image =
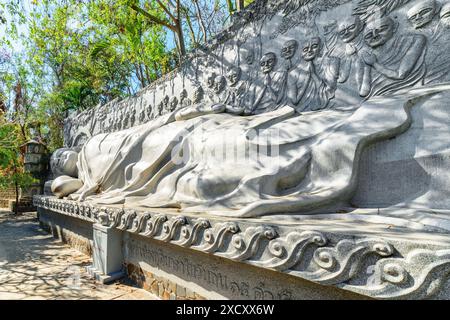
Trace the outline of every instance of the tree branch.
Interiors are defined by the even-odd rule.
[[[171,30],[175,32],[176,31],[176,27],[175,26],[170,24],[163,20],[162,20],[155,16],[151,14],[139,7],[133,4],[129,6],[137,12],[142,14],[143,15],[151,21],[155,23],[166,27]]]

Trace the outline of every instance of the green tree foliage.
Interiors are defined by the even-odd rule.
[[[35,182],[35,179],[29,174],[24,171],[23,159],[23,155],[20,151],[20,144],[25,141],[22,139],[21,128],[16,123],[7,121],[4,113],[0,112],[0,189],[7,188],[14,186],[16,197],[16,207],[15,205],[16,214],[18,213],[19,193],[19,189],[25,189]]]

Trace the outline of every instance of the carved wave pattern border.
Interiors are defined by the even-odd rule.
[[[238,222],[213,222],[204,218],[195,218],[106,207],[96,207],[88,204],[42,196],[34,196],[33,201],[35,206],[65,215],[115,228],[135,234],[240,262],[285,273],[324,285],[330,285],[379,299],[419,299],[432,298],[443,289],[450,273],[450,250],[413,249],[406,255],[399,255],[393,244],[379,238],[357,238],[350,236],[346,239],[334,241],[322,232],[299,230],[295,228],[281,234],[277,228],[269,225],[245,226]]]

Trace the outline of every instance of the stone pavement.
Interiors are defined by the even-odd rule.
[[[63,244],[41,229],[36,218],[36,213],[24,213],[17,217],[8,211],[0,211],[0,300],[11,299],[72,299],[129,300],[157,300],[155,296],[144,290],[134,287],[125,280],[111,285],[103,285],[96,282],[85,272],[85,267],[91,263],[91,258],[68,246]]]

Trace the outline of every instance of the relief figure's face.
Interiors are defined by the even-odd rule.
[[[384,45],[387,41],[391,39],[393,35],[395,27],[395,23],[390,17],[384,17],[371,22],[367,24],[364,34],[364,40],[370,47],[375,48],[379,46]]]
[[[295,54],[298,48],[298,42],[295,40],[288,40],[283,46],[281,52],[281,56],[285,59],[291,59]]]
[[[208,88],[213,89],[214,88],[216,75],[217,74],[213,73],[209,75],[207,79],[207,86]]]
[[[252,50],[247,50],[249,51],[245,51],[243,57],[247,65],[252,65],[254,61],[254,54]]]
[[[361,31],[362,27],[362,23],[358,17],[355,16],[350,18],[350,19],[343,22],[338,26],[338,34],[342,41],[346,43],[353,41]]]
[[[180,100],[182,100],[188,97],[188,94],[186,89],[183,89],[181,93],[180,94]]]
[[[317,57],[319,55],[321,47],[321,43],[320,38],[316,37],[313,37],[303,45],[302,56],[305,61],[311,61]]]
[[[440,12],[440,20],[443,25],[447,27],[450,27],[450,2],[442,6],[442,8]]]
[[[173,97],[170,102],[170,106],[171,110],[173,110],[177,107],[178,103],[178,101],[177,97]]]
[[[235,67],[237,68],[231,68],[228,73],[227,76],[230,86],[234,86],[235,85],[239,82],[241,75],[241,71],[239,67]]]
[[[272,72],[275,66],[277,61],[276,56],[275,54],[270,52],[271,53],[268,53],[264,54],[260,61],[260,63],[261,69],[264,74],[268,74],[268,73]]]
[[[214,92],[217,94],[221,93],[225,88],[226,82],[226,81],[225,77],[221,76],[219,76],[215,78]]]
[[[411,8],[407,13],[408,19],[416,30],[420,28],[431,22],[437,11],[438,6],[435,0],[427,0],[419,3]]]

